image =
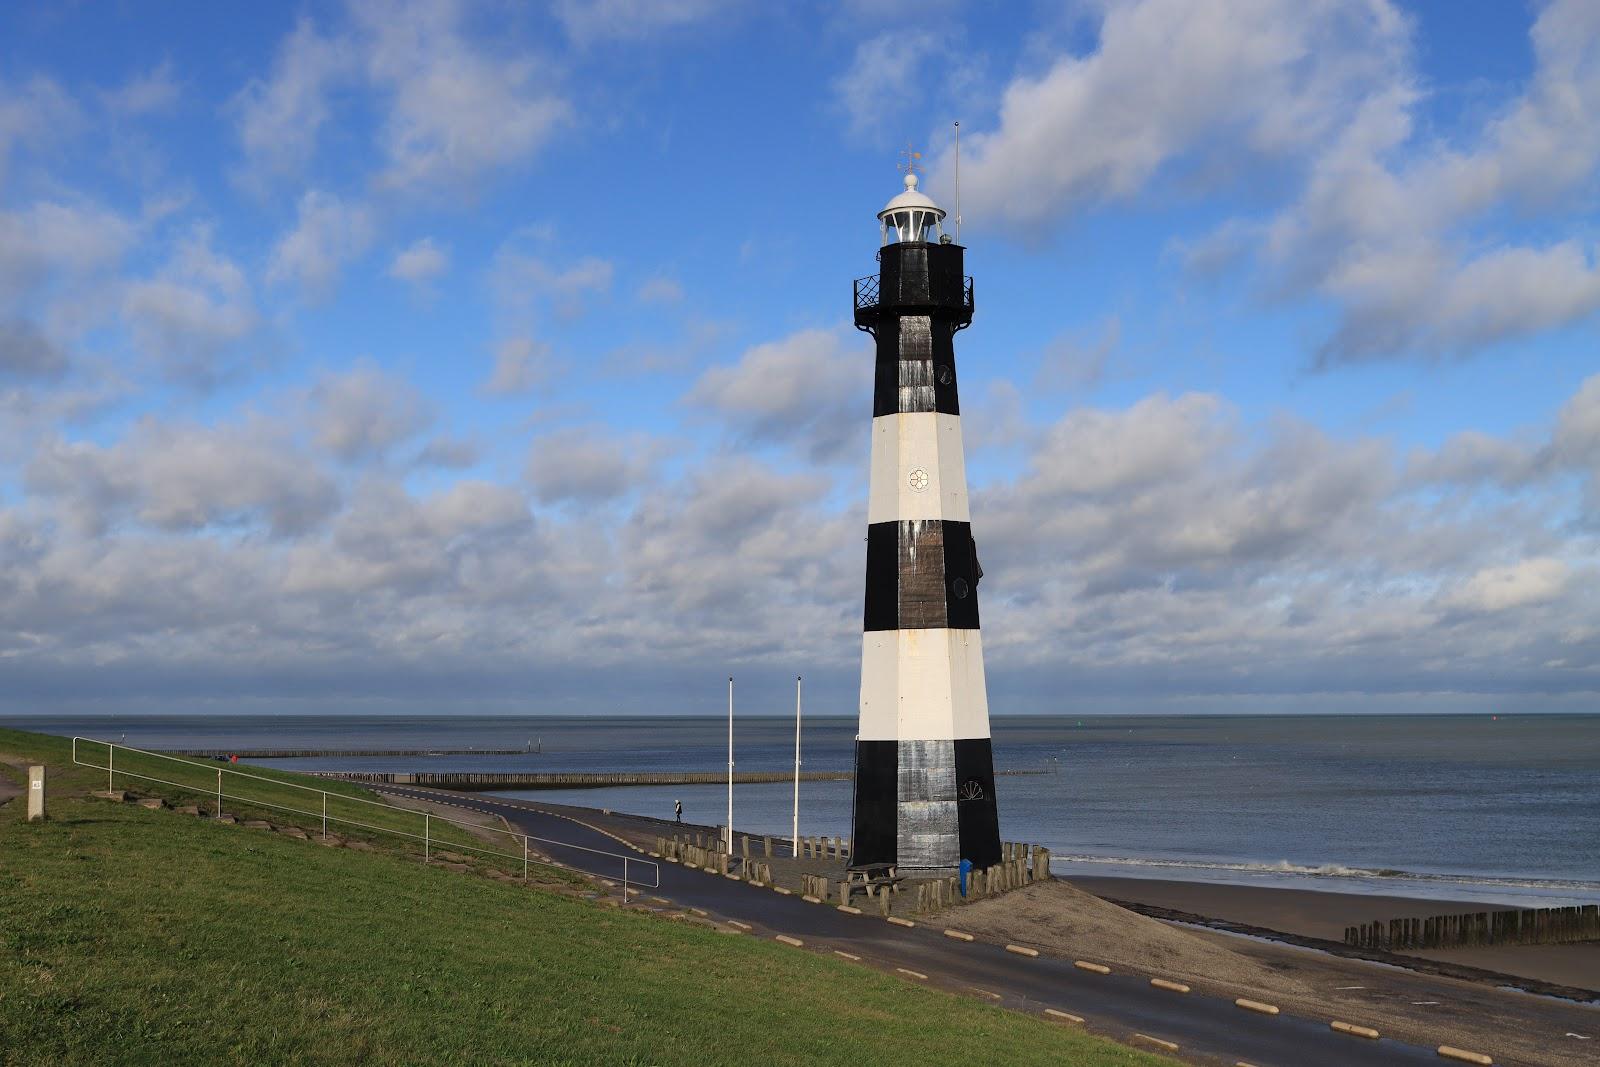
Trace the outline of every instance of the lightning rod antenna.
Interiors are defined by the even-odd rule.
[[[960,243],[960,229],[962,220],[960,208],[959,183],[960,139],[959,131],[960,127],[959,121],[954,122],[955,140],[954,186],[956,243]]]

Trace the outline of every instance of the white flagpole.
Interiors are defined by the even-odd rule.
[[[733,679],[730,675],[728,692],[729,708],[728,731],[728,797],[726,839],[728,854],[731,858],[733,851],[733,789],[734,767],[733,732]]]
[[[797,676],[796,701],[796,721],[794,767],[794,791],[792,837],[794,856],[799,857],[798,817],[801,758],[801,678]]]

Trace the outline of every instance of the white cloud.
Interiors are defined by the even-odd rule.
[[[310,423],[316,444],[340,460],[351,462],[383,459],[394,446],[416,435],[433,420],[418,391],[410,383],[387,373],[371,363],[363,363],[345,372],[324,374],[310,389]]]
[[[44,445],[28,467],[28,484],[33,491],[63,500],[79,527],[97,536],[125,517],[160,529],[177,532],[264,522],[278,535],[300,534],[334,512],[340,497],[335,484],[282,432],[258,421],[235,427],[170,425],[146,418],[124,440],[110,446],[57,440]]]
[[[643,303],[666,304],[676,304],[684,299],[684,289],[680,282],[673,278],[662,276],[657,276],[646,281],[638,290],[638,299]]]
[[[299,200],[296,226],[277,242],[269,258],[266,274],[268,282],[296,284],[309,299],[324,299],[332,294],[343,268],[360,257],[372,243],[374,225],[370,211],[362,204],[344,202],[334,195],[310,189]]]
[[[69,362],[66,353],[58,346],[42,335],[30,324],[22,320],[0,321],[0,383],[9,380],[46,380],[60,378],[65,372]]]
[[[494,367],[485,388],[492,394],[508,394],[525,392],[548,380],[553,372],[553,357],[548,344],[526,336],[515,336],[502,341],[494,348]]]
[[[36,76],[16,87],[0,81],[0,189],[5,186],[10,158],[16,146],[32,143],[43,143],[75,130],[80,125],[82,116],[77,103],[50,78]]]
[[[553,10],[572,38],[581,43],[647,38],[664,30],[701,21],[735,6],[735,0],[557,0]]]
[[[529,54],[502,58],[469,40],[461,30],[459,5],[441,0],[421,0],[398,7],[386,4],[361,4],[354,10],[364,34],[366,71],[371,81],[390,94],[390,106],[379,139],[388,161],[380,181],[401,189],[434,188],[474,179],[487,171],[522,161],[538,150],[571,115],[571,105],[555,91],[544,65]]]
[[[446,272],[450,263],[450,254],[448,248],[442,247],[430,237],[423,237],[397,254],[388,269],[389,276],[408,283],[415,287],[423,287]]]
[[[1406,47],[1406,21],[1384,0],[1345,3],[1332,0],[1130,0],[1106,5],[1096,49],[1086,56],[1064,55],[1041,74],[1019,76],[1005,89],[996,130],[971,133],[963,145],[964,212],[971,221],[990,220],[1016,228],[1049,227],[1062,216],[1100,201],[1134,196],[1166,165],[1183,156],[1215,149],[1273,154],[1302,151],[1326,137],[1372,86],[1390,81]],[[948,154],[935,170],[948,172]]]
[[[747,441],[789,444],[815,460],[839,459],[851,445],[865,440],[863,397],[870,396],[874,358],[855,336],[835,330],[806,329],[779,340],[750,347],[733,366],[715,366],[704,372],[686,397],[689,403],[717,412],[737,434]]]
[[[942,78],[924,77],[924,67],[944,46],[943,38],[931,30],[900,27],[863,40],[856,48],[850,67],[833,80],[831,87],[836,103],[848,116],[852,133],[859,137],[879,132],[885,123],[900,116],[940,85],[950,72],[945,71]]]
[[[1442,598],[1444,607],[1466,611],[1497,612],[1553,601],[1566,589],[1571,573],[1567,565],[1559,559],[1538,558],[1519,561],[1515,564],[1485,568],[1474,574],[1456,589]]]
[[[351,76],[355,60],[349,40],[322,36],[310,18],[302,17],[280,47],[268,80],[253,79],[230,101],[229,109],[237,120],[237,133],[246,157],[238,175],[247,184],[260,184],[260,179],[297,175],[311,161],[320,131],[330,117],[329,89]]]
[[[103,99],[106,107],[115,114],[132,117],[159,113],[170,110],[179,100],[180,89],[173,77],[171,61],[165,61],[144,74],[136,75],[119,87],[104,94]]]
[[[180,241],[169,262],[153,276],[126,284],[120,308],[139,348],[169,379],[201,387],[210,387],[239,370],[238,363],[227,358],[237,345],[258,329],[259,319],[244,272],[230,259],[212,249],[210,229],[194,227]]]
[[[526,467],[526,477],[540,502],[548,504],[562,503],[593,504],[611,501],[641,485],[649,477],[655,462],[657,449],[653,443],[636,435],[622,435],[608,428],[562,430],[540,436],[530,445]]]

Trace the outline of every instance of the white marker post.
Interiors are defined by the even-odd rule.
[[[798,815],[801,760],[801,688],[802,678],[797,676],[796,701],[796,719],[794,769],[794,786],[792,840],[795,858],[799,857]]]
[[[42,820],[46,818],[45,796],[46,768],[41,765],[29,766],[28,815],[28,821]]]
[[[733,730],[733,679],[730,675],[728,693],[728,787],[726,841],[726,850],[731,860],[733,850],[733,789],[734,767]]]

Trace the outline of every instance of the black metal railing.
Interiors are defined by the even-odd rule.
[[[854,280],[855,310],[863,310],[876,307],[879,303],[880,285],[879,276],[874,274]]]
[[[854,292],[855,308],[857,312],[877,308],[881,300],[879,275],[871,275],[855,279]],[[970,313],[974,308],[974,285],[972,276],[964,276],[962,290],[963,307]],[[925,282],[921,287],[924,293],[928,290]]]

